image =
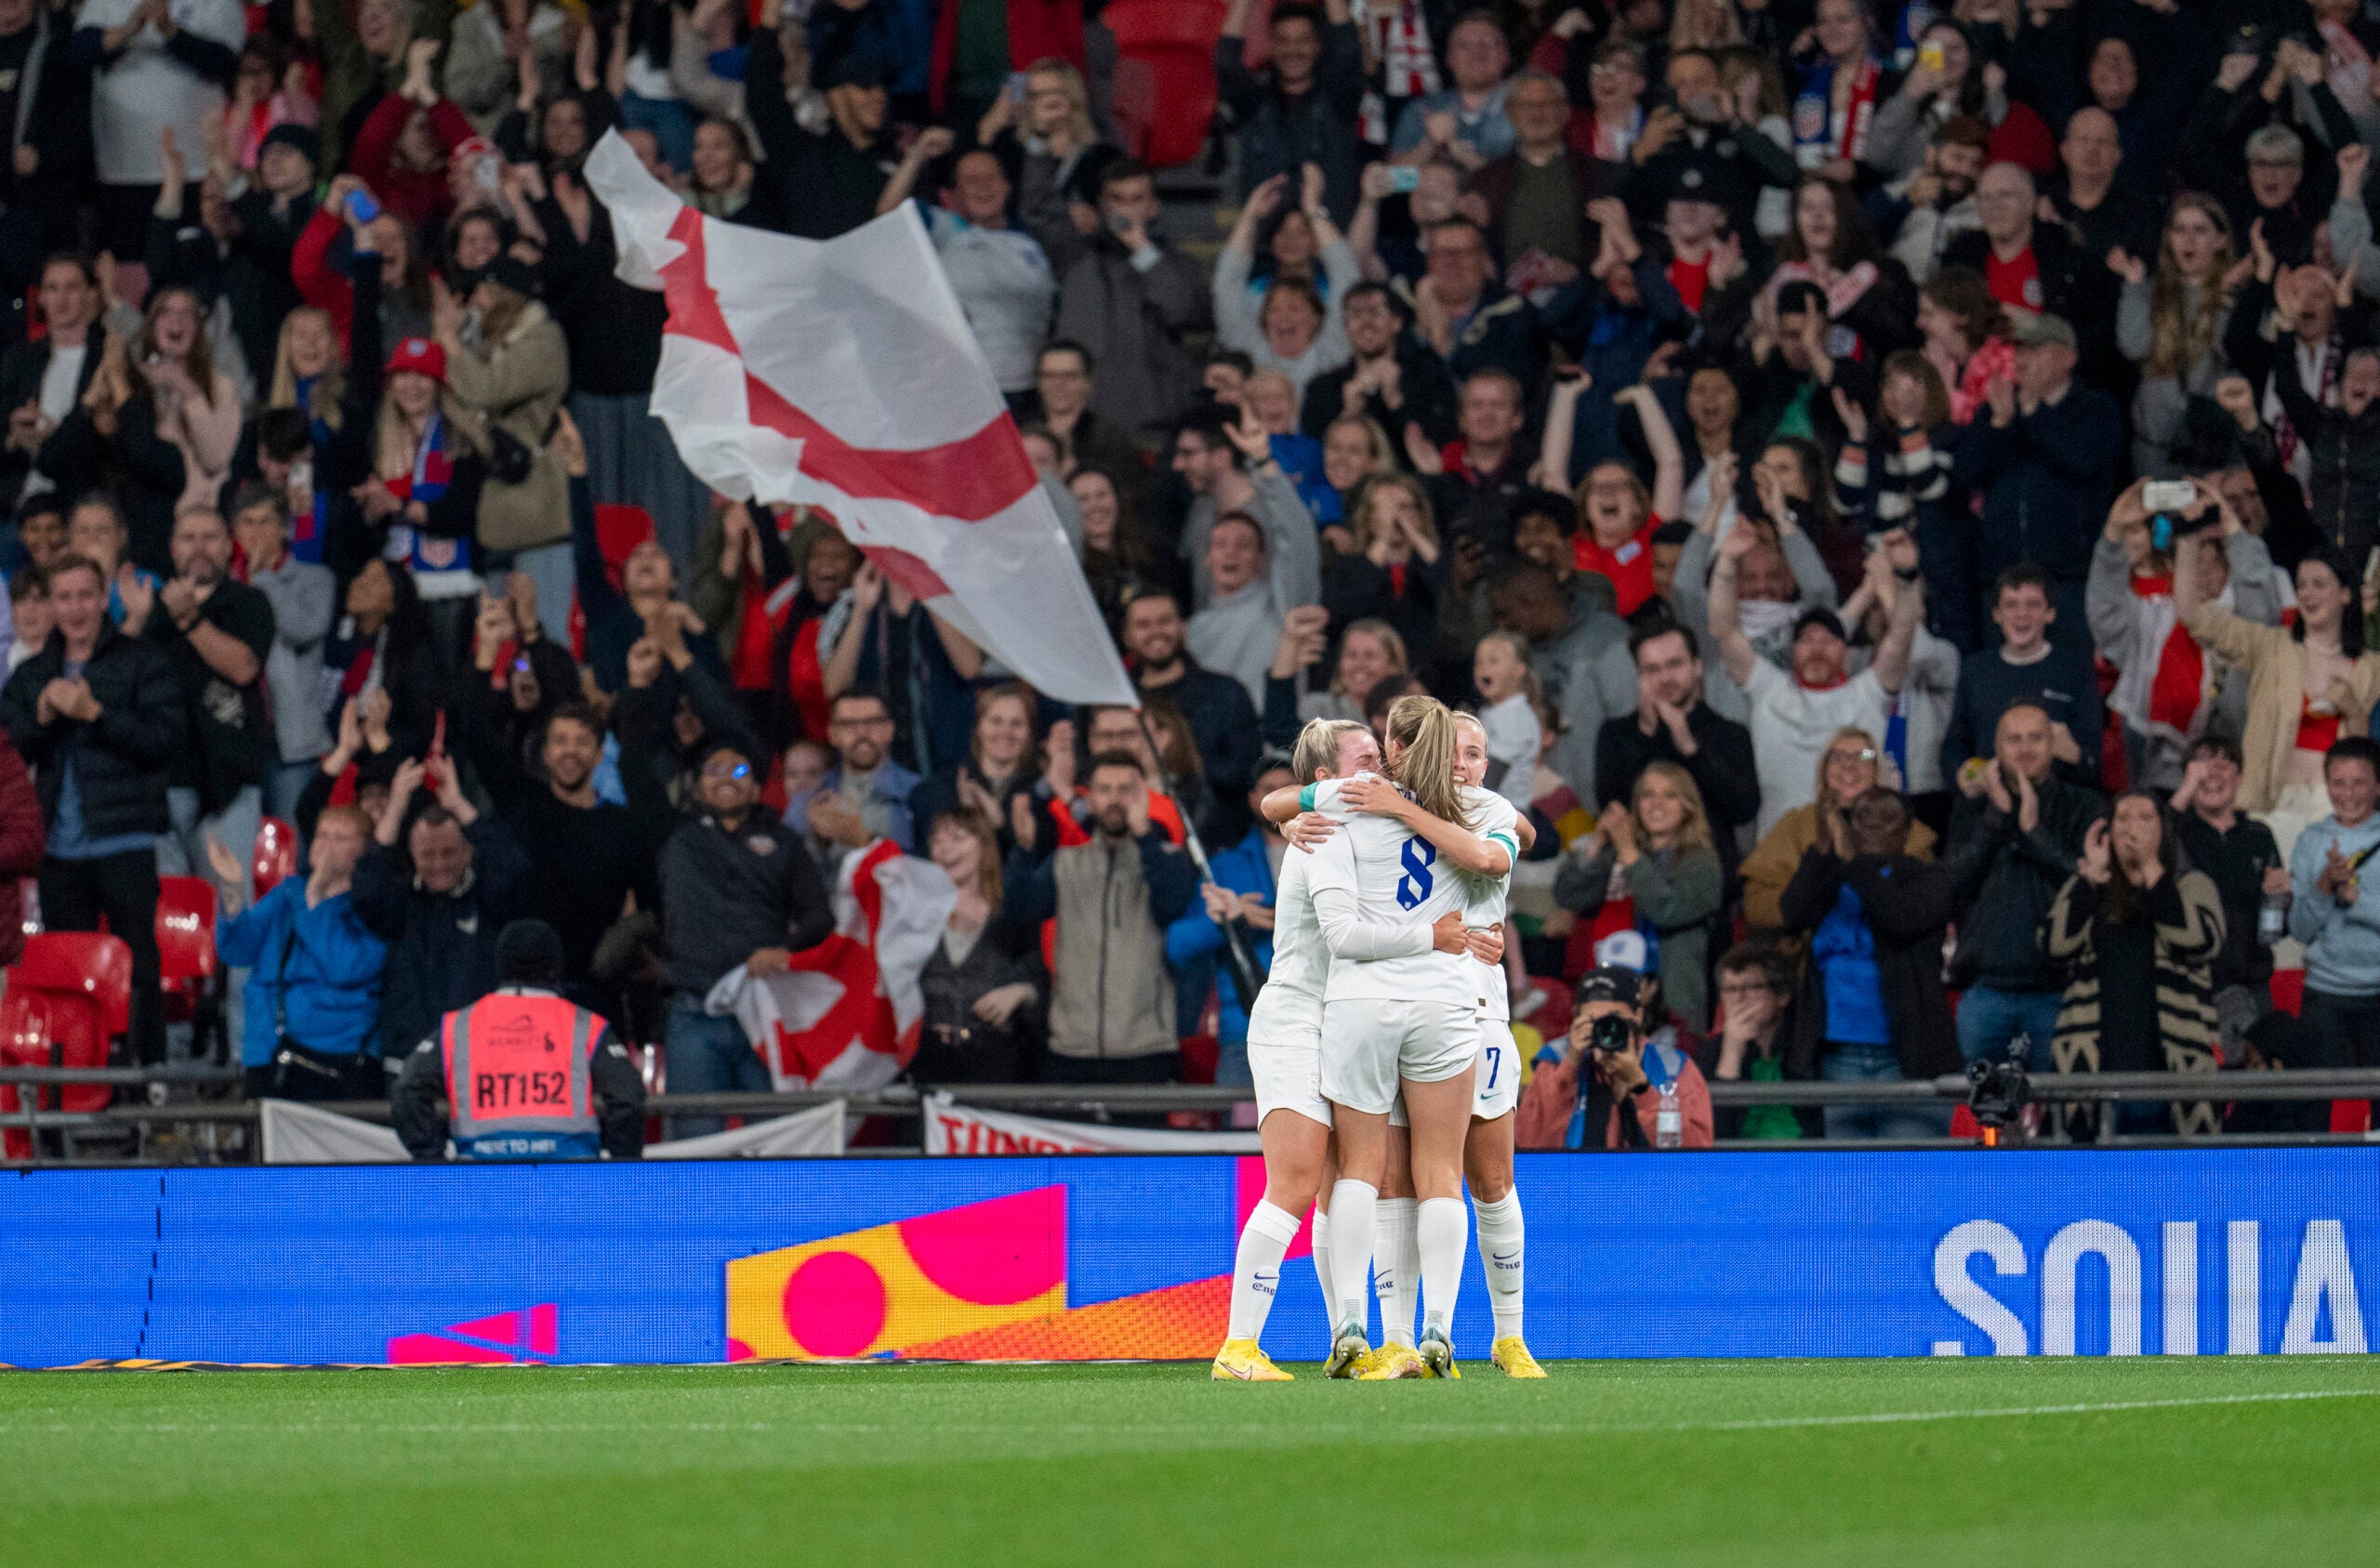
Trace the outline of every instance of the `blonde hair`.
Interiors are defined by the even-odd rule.
[[[1743,43],[1744,34],[1732,0],[1678,0],[1669,33],[1669,46],[1673,50],[1697,47],[1713,50]]]
[[[1816,767],[1816,782],[1813,802],[1821,819],[1821,835],[1823,813],[1830,809],[1844,809],[1849,807],[1850,800],[1831,800],[1827,778],[1829,756],[1836,745],[1847,740],[1857,740],[1881,758],[1881,747],[1875,738],[1860,727],[1847,725],[1839,728],[1830,736],[1819,753]],[[1876,770],[1881,779],[1881,766]]]
[[[1427,492],[1416,476],[1401,471],[1374,473],[1359,482],[1346,501],[1342,511],[1359,554],[1368,549],[1378,532],[1372,517],[1374,499],[1387,491],[1403,493],[1414,506],[1418,526],[1416,532],[1435,547],[1440,542]]]
[[[1356,426],[1364,432],[1370,456],[1368,475],[1378,475],[1396,471],[1394,449],[1385,429],[1375,420],[1366,415],[1342,414],[1326,427],[1324,439],[1327,444],[1329,430],[1343,425]]]
[[[1070,138],[1080,147],[1088,148],[1098,143],[1099,136],[1089,111],[1089,95],[1084,76],[1078,67],[1061,57],[1046,57],[1028,65],[1025,72],[1027,79],[1045,76],[1059,80],[1069,98],[1071,111],[1065,128]]]
[[[345,391],[346,367],[344,346],[329,313],[315,306],[298,306],[284,316],[278,335],[267,407],[297,407],[297,376],[290,358],[294,329],[302,318],[319,322],[334,345],[330,365],[315,379],[305,413],[311,418],[323,419],[334,431],[341,427],[343,416],[341,402]]]
[[[1526,639],[1509,630],[1499,628],[1484,633],[1478,640],[1478,646],[1493,641],[1506,647],[1520,668],[1523,676],[1523,692],[1534,711],[1544,706],[1543,683],[1529,662],[1530,650]]]
[[[1349,734],[1368,732],[1367,725],[1353,720],[1318,718],[1310,721],[1302,729],[1296,741],[1290,763],[1291,770],[1299,784],[1310,784],[1317,781],[1325,768],[1335,770],[1343,741]]]
[[[412,472],[416,454],[416,442],[406,417],[390,393],[383,390],[376,428],[376,477],[384,480],[402,478]],[[467,451],[484,455],[485,444],[474,415],[442,385],[439,391],[438,413],[444,425],[454,433],[456,456]]]
[[[1392,624],[1382,618],[1367,616],[1352,622],[1341,633],[1341,649],[1343,655],[1346,638],[1359,632],[1378,639],[1389,656],[1392,665],[1391,675],[1407,675],[1410,673],[1408,650],[1403,637]],[[1329,692],[1334,695],[1345,696],[1345,687],[1334,663]]]
[[[1436,699],[1416,694],[1400,698],[1388,709],[1387,744],[1400,754],[1387,765],[1390,778],[1411,795],[1425,812],[1467,830],[1470,825],[1454,777],[1456,756],[1455,728],[1451,712]]]
[[[1698,850],[1715,852],[1707,814],[1698,785],[1686,769],[1672,761],[1655,761],[1646,765],[1631,793],[1631,810],[1642,821],[1638,805],[1647,782],[1657,776],[1668,784],[1682,801],[1683,816],[1670,849],[1676,852]]]

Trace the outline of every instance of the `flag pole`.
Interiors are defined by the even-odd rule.
[[[1244,1009],[1251,1009],[1266,978],[1256,964],[1244,918],[1237,916],[1217,924],[1225,940],[1227,956]],[[1134,711],[1163,793],[1180,803],[1144,706],[1135,705]],[[1215,881],[1205,849],[1188,811],[1180,812],[1183,832],[1183,846],[1204,883]]]

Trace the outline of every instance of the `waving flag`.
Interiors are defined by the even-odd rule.
[[[843,858],[835,891],[836,931],[818,946],[795,955],[789,973],[754,979],[740,966],[721,978],[706,998],[707,1012],[734,1016],[768,1065],[776,1090],[868,1089],[888,1084],[915,1054],[924,1008],[919,976],[939,942],[959,894],[950,878],[930,861],[905,856],[890,839],[879,839]]]
[[[741,500],[823,507],[889,581],[922,600],[1038,689],[1064,702],[1136,701],[1067,539],[920,222],[910,204],[827,243],[796,239],[703,217],[649,175],[617,133],[607,133],[586,165],[588,182],[610,210],[623,281],[666,294],[669,319],[649,407],[668,427],[687,467],[717,491]]]

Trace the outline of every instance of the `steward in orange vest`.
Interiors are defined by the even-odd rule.
[[[442,1020],[437,1034],[422,1041],[407,1058],[392,1098],[393,1119],[401,1139],[416,1161],[441,1160],[450,1134],[458,1158],[489,1161],[639,1158],[642,1148],[644,1087],[630,1056],[602,1018],[557,995],[565,964],[560,936],[545,921],[521,920],[507,926],[497,940],[499,988]],[[451,1105],[450,1118],[437,1113],[442,1094]]]

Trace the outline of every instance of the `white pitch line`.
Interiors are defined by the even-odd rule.
[[[1125,1439],[1139,1437],[1268,1437],[1288,1444],[1342,1434],[1402,1437],[1516,1435],[1524,1436],[1768,1430],[2017,1417],[2036,1417],[2380,1397],[2380,1389],[2279,1391],[2186,1398],[1771,1417],[1713,1422],[1646,1423],[1422,1422],[1284,1427],[1253,1423],[1176,1424],[1162,1426],[1074,1423],[1039,1430],[1052,1435]],[[268,1433],[281,1435],[343,1433],[361,1435],[584,1435],[672,1431],[831,1436],[909,1436],[917,1428],[879,1423],[787,1422],[622,1422],[572,1423],[223,1423],[201,1422],[95,1423],[0,1423],[0,1438],[18,1435]],[[1019,1435],[1014,1426],[937,1427],[943,1435]]]

